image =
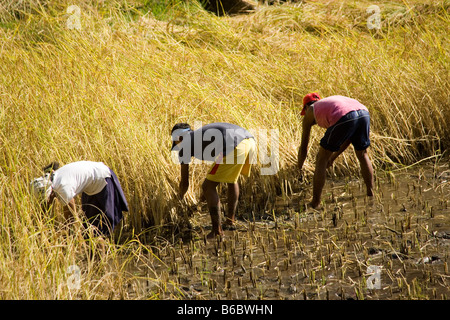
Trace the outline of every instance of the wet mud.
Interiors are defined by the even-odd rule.
[[[305,207],[311,191],[311,186],[305,183],[290,187],[290,192],[283,192],[269,209],[251,210],[251,204],[243,202],[247,210],[240,208],[236,230],[226,230],[223,238],[206,241],[210,223],[205,204],[191,219],[194,230],[190,239],[177,239],[175,243],[163,242],[150,246],[146,257],[136,264],[133,271],[136,280],[129,287],[129,296],[162,299],[301,299],[339,300],[356,299],[445,299],[449,298],[450,276],[448,269],[450,241],[450,171],[448,163],[440,163],[389,172],[378,173],[376,179],[376,193],[374,197],[365,197],[365,187],[358,177],[346,179],[328,178],[323,194],[324,205],[320,211]]]

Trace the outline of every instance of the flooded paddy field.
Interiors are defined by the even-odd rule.
[[[349,179],[328,178],[323,194],[324,206],[320,211],[305,207],[311,192],[311,186],[306,183],[292,187],[291,193],[277,197],[275,204],[270,210],[252,212],[250,203],[243,201],[248,211],[239,210],[237,230],[225,231],[224,238],[206,241],[210,221],[205,204],[191,219],[194,231],[191,238],[179,239],[171,243],[164,241],[148,247],[149,251],[141,256],[133,267],[134,278],[128,285],[128,298],[143,297],[161,299],[298,299],[302,300],[381,299],[449,299],[450,275],[448,271],[450,240],[450,170],[448,162],[387,172],[377,173],[376,182],[377,188],[375,197],[366,197],[363,182],[356,177]]]

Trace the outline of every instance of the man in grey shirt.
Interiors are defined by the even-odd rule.
[[[204,161],[214,161],[202,185],[203,194],[207,202],[211,218],[212,230],[207,237],[212,238],[223,235],[223,231],[220,216],[220,201],[217,189],[218,183],[227,183],[228,189],[228,210],[224,228],[234,229],[235,215],[239,194],[238,178],[241,174],[249,177],[251,168],[256,152],[256,146],[254,138],[246,129],[230,123],[212,123],[193,131],[188,123],[178,123],[172,129],[172,151],[178,151],[178,162],[181,166],[181,177],[179,193],[180,200],[184,198],[189,186],[189,166],[192,157]]]

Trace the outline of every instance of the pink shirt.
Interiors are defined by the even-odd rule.
[[[315,120],[319,126],[324,128],[328,128],[336,123],[343,116],[352,111],[361,110],[368,110],[365,106],[356,100],[348,97],[336,95],[324,98],[318,101],[313,104]]]

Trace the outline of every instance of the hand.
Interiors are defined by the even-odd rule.
[[[327,163],[327,167],[325,168],[328,168],[332,166],[333,165],[334,159],[330,158]]]
[[[176,203],[177,216],[186,221],[188,221],[188,218],[193,216],[194,212],[198,211],[198,209],[197,205],[193,204],[190,205],[187,200],[183,199],[181,199]]]
[[[301,175],[303,171],[303,163],[300,163],[300,161],[297,165],[298,170],[300,173]]]
[[[305,172],[301,169],[300,168],[299,177],[300,178],[298,178],[300,182],[304,182],[305,180],[305,176],[306,176]]]
[[[334,152],[330,157],[327,163],[327,168],[331,167],[332,166],[334,162],[340,154],[340,152]]]

